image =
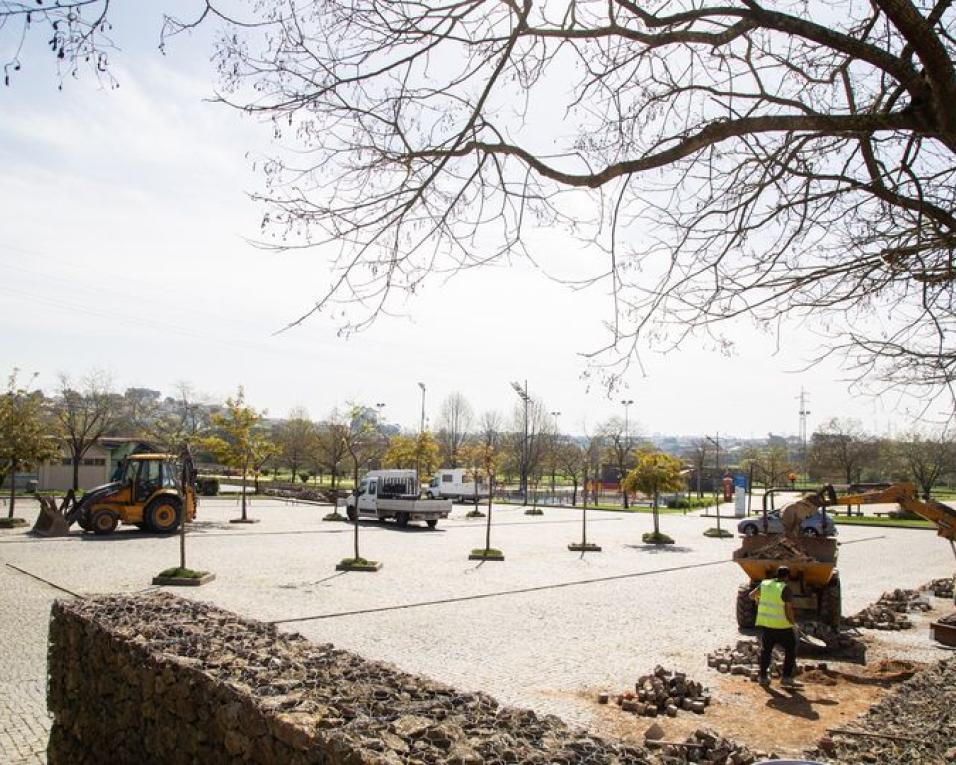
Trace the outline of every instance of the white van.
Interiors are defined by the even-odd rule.
[[[483,476],[479,475],[476,487],[472,471],[460,468],[448,468],[437,471],[430,481],[425,495],[430,499],[447,498],[461,502],[478,501],[488,498],[489,492]]]
[[[394,518],[399,526],[406,526],[410,521],[423,520],[431,528],[435,527],[439,519],[446,518],[451,511],[451,501],[421,500],[417,475],[414,470],[371,470],[362,478],[356,492],[344,501],[348,518],[353,521],[357,518],[374,518],[380,520]]]

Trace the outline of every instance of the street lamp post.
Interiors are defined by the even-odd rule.
[[[623,482],[626,476],[627,461],[630,448],[629,437],[629,407],[635,402],[630,399],[625,399],[620,402],[624,406],[625,412],[625,424],[623,452],[620,469],[621,469],[622,493],[623,507],[626,511],[628,507],[628,499],[626,490],[623,486]]]
[[[523,501],[523,505],[527,505],[528,501],[528,443],[529,407],[530,397],[528,393],[528,386],[526,379],[522,388],[521,383],[515,381],[510,384],[523,403],[524,410],[523,419],[523,434],[520,479]]]
[[[416,451],[416,479],[418,482],[418,489],[421,490],[421,455],[423,447],[425,424],[425,400],[426,386],[422,381],[417,383],[421,390],[421,409],[420,430],[418,444]]]

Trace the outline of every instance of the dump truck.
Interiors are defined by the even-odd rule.
[[[67,535],[73,523],[77,523],[83,531],[101,535],[112,534],[122,522],[155,534],[170,534],[178,530],[181,524],[195,519],[198,500],[195,489],[195,471],[188,447],[180,456],[161,453],[143,453],[130,455],[121,464],[114,481],[87,491],[78,501],[71,491],[58,507],[54,498],[41,497],[41,510],[32,531],[37,535],[47,537]]]
[[[381,520],[394,519],[399,526],[407,526],[410,521],[425,521],[430,528],[435,528],[439,519],[447,518],[453,506],[450,499],[421,499],[420,485],[416,470],[375,470],[367,473],[362,479],[356,492],[346,499],[346,514],[349,519],[370,518]]]
[[[826,512],[828,507],[889,503],[896,503],[903,509],[934,523],[938,534],[949,541],[956,556],[956,510],[933,500],[919,500],[913,483],[901,482],[876,491],[838,496],[831,484],[785,507],[781,513],[785,534],[759,534],[743,537],[741,548],[734,552],[733,559],[748,575],[748,583],[739,587],[736,600],[736,614],[738,625],[743,628],[755,626],[756,604],[748,595],[764,578],[772,577],[779,566],[787,566],[791,573],[790,588],[798,621],[817,621],[837,628],[841,617],[841,586],[837,567],[837,541],[830,538],[802,536],[799,531],[802,521],[814,512]],[[767,512],[767,495],[763,507],[765,519]],[[761,528],[768,528],[765,520]]]

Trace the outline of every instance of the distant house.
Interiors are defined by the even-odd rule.
[[[82,458],[79,468],[79,488],[85,490],[110,482],[119,464],[130,454],[147,451],[154,451],[152,445],[141,439],[126,437],[104,437],[91,447]],[[72,488],[73,480],[73,466],[68,447],[63,443],[60,457],[40,464],[37,477],[39,491],[62,491]]]

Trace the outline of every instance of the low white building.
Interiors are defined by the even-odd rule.
[[[125,437],[104,437],[90,447],[79,463],[79,488],[85,490],[108,483],[116,468],[117,464],[130,454],[139,451],[151,451],[150,445],[140,439]],[[38,491],[65,491],[73,487],[73,466],[68,447],[65,443],[61,446],[60,457],[41,464],[37,470]]]

